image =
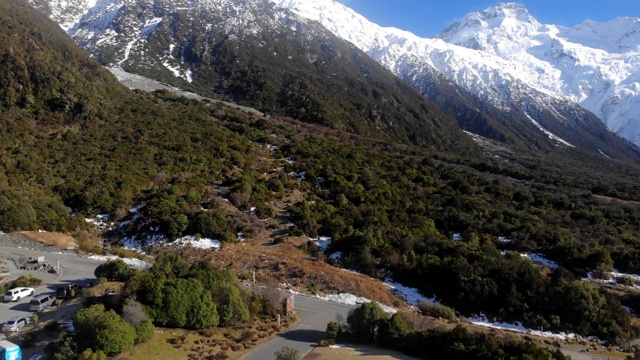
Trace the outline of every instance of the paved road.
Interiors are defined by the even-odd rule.
[[[51,253],[22,248],[0,246],[0,253],[5,253],[31,257],[36,258],[40,256],[44,256],[46,261],[60,267],[58,274],[53,274],[37,271],[19,271],[12,267],[11,270],[12,275],[26,275],[30,274],[44,281],[43,285],[36,289],[36,295],[46,293],[54,293],[58,284],[66,282],[72,282],[80,284],[86,284],[96,281],[94,274],[95,268],[103,262],[78,256],[59,253]],[[32,297],[26,297],[17,302],[8,303],[0,302],[0,321],[1,323],[13,317],[24,315],[30,316],[33,314],[29,310],[29,303]],[[53,315],[51,310],[41,313],[41,319],[44,320]]]
[[[241,357],[242,360],[265,360],[274,359],[274,353],[286,345],[299,351],[300,358],[309,352],[322,340],[326,338],[326,324],[331,321],[336,321],[337,314],[341,314],[343,319],[346,319],[348,312],[354,307],[295,294],[294,303],[296,311],[303,318],[293,327],[270,341],[258,347]]]

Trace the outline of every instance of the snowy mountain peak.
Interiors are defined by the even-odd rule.
[[[489,7],[480,13],[474,13],[486,19],[490,19],[501,18],[505,19],[510,18],[516,19],[520,21],[531,22],[537,22],[529,13],[527,9],[523,5],[515,3],[500,3],[493,7]]]
[[[450,43],[466,47],[472,49],[490,51],[502,56],[507,56],[514,52],[530,46],[529,39],[539,33],[542,26],[536,19],[532,17],[524,6],[513,3],[502,3],[492,7],[488,8],[481,12],[473,12],[448,27],[435,37]]]
[[[412,33],[395,28],[383,28],[371,22],[351,9],[336,1],[332,0],[269,0],[280,8],[287,9],[300,16],[309,19],[320,22],[327,29],[339,37],[352,43],[365,52],[376,49],[385,48],[397,41],[403,41],[409,38],[418,38]]]
[[[619,53],[636,52],[640,51],[640,40],[638,35],[640,34],[640,18],[624,17],[620,17],[605,23],[588,20],[572,28],[565,30],[563,35],[567,38],[583,44],[592,48],[604,50],[611,53]]]

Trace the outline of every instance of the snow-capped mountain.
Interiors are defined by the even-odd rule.
[[[550,103],[555,105],[567,100],[577,103],[600,118],[611,130],[640,145],[640,18],[621,18],[602,24],[590,20],[572,28],[541,24],[521,5],[512,3],[500,4],[480,12],[471,13],[448,27],[434,39],[420,38],[410,33],[393,28],[383,28],[370,22],[343,5],[331,0],[272,0],[280,6],[288,8],[300,15],[320,22],[337,35],[352,42],[376,60],[399,76],[417,85],[423,77],[433,77],[434,69],[465,89],[503,110],[519,109],[535,119],[535,115],[523,108],[537,102],[543,108]],[[567,114],[555,114],[567,121]]]
[[[640,151],[607,131],[602,121],[583,108],[596,99],[597,91],[591,90],[592,97],[581,99],[560,92],[569,88],[558,85],[577,77],[562,71],[560,65],[543,61],[532,55],[546,45],[558,51],[549,56],[568,62],[575,57],[561,55],[564,48],[556,49],[558,40],[545,41],[547,34],[560,34],[560,27],[540,25],[523,7],[512,4],[502,4],[481,13],[474,13],[447,28],[438,38],[426,39],[398,29],[380,27],[336,1],[326,0],[28,0],[59,23],[86,52],[106,66],[117,67],[192,90],[211,91],[228,95],[231,99],[267,111],[275,103],[289,115],[321,123],[333,123],[344,116],[331,109],[330,119],[322,113],[328,109],[309,97],[310,92],[292,76],[308,76],[313,84],[332,82],[329,93],[341,102],[353,100],[337,94],[349,87],[376,101],[376,105],[332,104],[330,109],[356,108],[380,129],[401,129],[406,139],[416,132],[398,124],[414,117],[412,109],[402,116],[380,120],[391,110],[402,110],[385,92],[389,89],[378,88],[374,91],[358,89],[358,84],[381,85],[372,79],[372,70],[358,65],[365,60],[331,38],[336,36],[349,42],[396,75],[407,81],[457,119],[459,125],[466,131],[509,144],[523,144],[527,148],[551,151],[555,148],[580,149],[614,158],[640,158]],[[625,107],[622,100],[602,99],[608,103],[607,123],[613,123],[612,114],[626,116],[639,109]],[[618,91],[618,82],[602,80],[603,94]],[[628,129],[640,132],[640,128],[631,121],[622,134],[628,135]],[[338,127],[353,130],[363,126],[352,122]],[[279,73],[283,79],[274,86],[272,73]],[[357,77],[335,75],[341,72],[347,74],[359,73]],[[624,40],[619,45],[631,47],[631,40]]]
[[[640,68],[640,18],[619,18],[606,23],[588,21],[571,28],[539,24],[522,6],[514,4],[501,4],[480,13],[473,13],[448,27],[436,37],[450,43],[484,51],[506,60],[517,75],[534,88],[575,101],[604,121],[610,129],[635,143],[640,144]]]

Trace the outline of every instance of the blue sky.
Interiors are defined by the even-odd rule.
[[[452,22],[461,18],[470,12],[479,11],[496,4],[501,1],[473,0],[450,0],[440,1],[418,0],[338,0],[372,21],[383,26],[392,26],[413,32],[421,37],[432,37],[442,30]],[[531,15],[542,23],[569,26],[574,26],[588,19],[601,22],[605,22],[621,16],[640,17],[640,0],[521,0],[514,2],[522,4],[527,7]]]

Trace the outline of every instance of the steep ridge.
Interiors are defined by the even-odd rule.
[[[232,0],[172,1],[103,1],[85,2],[82,8],[87,9],[85,15],[72,26],[73,18],[57,20],[69,28],[68,32],[80,46],[103,65],[116,67],[209,96],[217,93],[227,99],[268,113],[286,115],[309,122],[365,135],[396,140],[442,150],[446,149],[476,154],[475,145],[459,128],[453,118],[425,99],[407,83],[395,77],[354,46],[338,38],[318,24],[296,16],[265,1]],[[50,12],[61,3],[45,2],[40,8]]]
[[[483,111],[472,114],[475,121],[457,117],[460,124],[467,130],[502,141],[506,138],[512,141],[522,137],[531,138],[523,128],[537,131],[539,135],[551,138],[556,144],[577,147],[616,158],[631,158],[637,161],[637,149],[607,132],[605,126],[592,114],[576,104],[571,97],[554,93],[550,87],[537,86],[531,83],[534,78],[554,84],[562,83],[551,75],[562,72],[556,69],[547,69],[547,75],[536,70],[536,64],[521,59],[503,58],[495,54],[512,54],[523,46],[537,42],[522,36],[540,25],[521,6],[512,4],[498,5],[503,11],[488,9],[487,14],[453,24],[439,36],[443,38],[425,39],[395,28],[383,28],[370,22],[350,9],[332,0],[311,1],[301,0],[272,0],[280,6],[288,8],[300,15],[320,22],[337,35],[353,43],[391,71],[413,84],[425,95],[456,114],[468,102]],[[495,32],[503,34],[502,41],[493,53],[475,44],[477,40],[463,38],[465,34],[473,35],[480,32],[473,24],[479,23],[490,31],[503,22],[511,26]],[[439,86],[447,82],[460,88],[444,92],[461,94],[465,101],[451,97],[436,96],[441,90]],[[529,146],[544,147],[544,141],[533,138],[528,141]],[[514,127],[518,128],[513,132],[505,132],[505,128]],[[482,20],[498,12],[490,21]],[[457,30],[464,35],[455,36]],[[506,120],[503,113],[508,113]]]

